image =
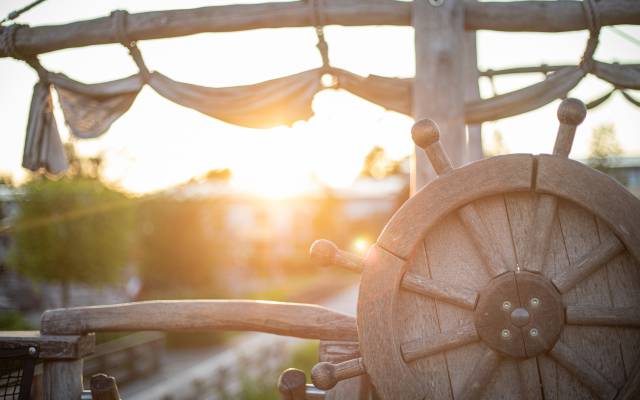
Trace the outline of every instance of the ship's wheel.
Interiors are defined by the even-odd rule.
[[[474,399],[485,398],[524,399],[630,398],[638,393],[640,377],[640,201],[610,177],[568,158],[576,128],[585,119],[586,109],[580,101],[569,98],[561,103],[558,113],[560,124],[553,155],[516,154],[490,158],[453,169],[440,143],[437,124],[426,119],[413,126],[412,138],[426,153],[438,177],[409,199],[391,219],[364,260],[340,250],[329,241],[317,241],[312,248],[312,256],[325,264],[333,264],[361,272],[357,322],[361,357],[341,363],[318,363],[311,373],[316,388],[330,389],[337,381],[366,373],[381,399]]]

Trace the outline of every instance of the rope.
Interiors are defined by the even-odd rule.
[[[127,32],[128,12],[125,10],[116,10],[111,12],[111,17],[113,20],[115,37],[116,41],[120,43],[128,49],[130,55],[139,69],[140,75],[145,83],[149,80],[150,73],[145,63],[136,41],[129,38]]]
[[[601,23],[595,0],[583,0],[582,4],[588,29],[590,34],[585,50],[580,63],[580,67],[586,72],[590,72],[593,67],[593,57],[599,42],[599,35],[601,28]]]
[[[8,21],[14,20],[24,13],[28,11],[38,5],[42,3],[47,0],[37,0],[20,9],[13,11],[12,12],[8,14],[8,16],[1,20],[0,23],[1,24]]]
[[[2,28],[0,35],[0,49],[8,56],[17,59],[23,60],[24,58],[17,50],[15,43],[15,37],[17,30],[21,28],[27,26],[22,24],[13,24]]]
[[[313,12],[312,15],[312,21],[315,28],[316,33],[318,40],[316,46],[320,53],[322,60],[322,71],[326,73],[332,70],[331,69],[328,52],[328,45],[325,39],[323,27],[322,15],[321,15],[319,3],[322,0],[310,0]]]

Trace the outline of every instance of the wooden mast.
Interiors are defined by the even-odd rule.
[[[416,120],[427,118],[438,122],[442,134],[441,141],[454,167],[464,164],[466,153],[466,137],[464,119],[464,99],[465,95],[463,75],[463,59],[465,34],[464,25],[464,3],[453,0],[419,0],[413,2],[413,17],[412,22],[415,32],[416,71],[413,95],[413,115]],[[411,194],[415,192],[435,176],[423,152],[418,148],[414,153],[414,159],[411,177]]]

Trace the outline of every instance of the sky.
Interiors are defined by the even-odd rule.
[[[365,156],[373,146],[382,146],[395,160],[407,156],[413,149],[410,138],[411,118],[389,111],[341,90],[325,90],[316,96],[313,106],[316,115],[291,127],[256,130],[229,125],[163,99],[151,89],[144,88],[130,110],[99,139],[77,141],[77,147],[82,155],[104,154],[105,160],[105,178],[115,185],[135,193],[155,191],[183,182],[217,168],[232,168],[234,185],[243,190],[265,194],[292,195],[306,191],[315,179],[334,187],[349,185],[358,174]],[[184,37],[140,42],[139,46],[149,68],[159,71],[173,79],[205,86],[221,87],[253,83],[314,68],[321,64],[313,28],[280,28],[228,33],[207,33]],[[325,27],[332,65],[363,75],[374,74],[409,78],[415,71],[413,28],[376,26],[360,27]],[[478,31],[478,66],[481,70],[545,64],[576,64],[581,57],[588,34],[584,32],[545,34]],[[10,174],[19,181],[28,175],[20,166],[30,99],[37,76],[24,62],[0,57],[0,175]],[[57,24],[105,16],[115,9],[125,9],[132,12],[228,4],[232,2],[211,0],[147,0],[125,1],[48,0],[19,18],[18,22],[33,25]],[[76,80],[91,83],[121,78],[137,72],[135,65],[121,45],[112,44],[64,50],[40,55],[41,62],[49,71],[62,72]],[[496,130],[500,132],[509,151],[515,153],[551,153],[557,128],[556,101],[542,108],[523,115],[483,124],[483,139],[491,148]],[[577,133],[571,158],[588,157],[590,136],[593,128],[606,123],[614,124],[620,145],[627,155],[640,155],[640,111],[617,93],[603,105],[591,111]],[[640,47],[604,27],[595,59],[608,62],[640,63]],[[570,95],[588,102],[611,90],[609,84],[589,75]],[[541,73],[496,78],[497,92],[502,93],[532,84],[542,79]],[[27,0],[1,0],[0,7],[1,16],[26,4]],[[490,83],[482,77],[480,84],[482,97],[492,96]],[[621,30],[640,39],[640,27],[620,26]],[[56,115],[63,140],[69,137],[58,109]]]

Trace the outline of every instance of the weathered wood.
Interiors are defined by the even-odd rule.
[[[577,325],[600,326],[608,326],[631,327],[636,328],[640,327],[640,308],[636,307],[607,307],[588,305],[581,306],[579,305],[571,305],[566,307],[566,319],[568,324]]]
[[[477,332],[473,324],[469,324],[455,330],[443,332],[437,335],[425,337],[401,344],[401,349],[403,357],[406,362],[410,362],[442,352],[457,348],[480,340]]]
[[[186,301],[153,301],[112,305],[49,310],[42,315],[41,331],[50,334],[69,334],[105,331],[172,330],[200,330],[207,329],[263,332],[312,339],[341,340],[356,340],[358,336],[354,318],[316,305],[243,300],[210,300]]]
[[[617,389],[609,382],[595,369],[570,348],[561,342],[557,342],[553,348],[549,353],[550,356],[588,387],[601,399],[611,399],[617,394]]]
[[[313,13],[310,3],[303,1],[296,1],[288,3],[273,3],[215,6],[192,9],[159,11],[130,14],[128,22],[128,35],[133,40],[156,39],[189,35],[206,32],[224,32],[268,28],[314,26]],[[497,2],[465,3],[463,21],[467,30],[486,29],[508,31],[531,31],[554,32],[586,29],[587,25],[581,3],[574,1],[541,2],[537,1],[519,1],[507,3]],[[109,16],[66,24],[19,29],[16,35],[16,46],[19,53],[26,56],[68,48],[119,42],[113,21]],[[412,4],[388,0],[323,0],[320,8],[325,25],[411,25]],[[596,3],[602,25],[629,24],[640,24],[640,5],[632,0],[611,0]],[[7,57],[6,53],[0,50],[0,57]]]
[[[494,277],[510,270],[501,256],[500,244],[496,242],[494,236],[485,225],[481,219],[478,213],[473,205],[465,205],[458,210],[458,215],[462,223],[469,234],[471,239],[483,260],[485,268],[491,277]]]
[[[624,251],[624,246],[617,238],[613,237],[607,241],[602,243],[583,256],[575,265],[565,270],[559,275],[551,279],[561,293],[566,293],[577,284],[589,276],[600,268],[604,267],[606,263],[619,254]]]
[[[558,108],[557,115],[560,124],[552,154],[563,157],[568,157],[571,150],[577,126],[583,122],[586,116],[587,110],[584,104],[579,100],[572,98],[564,99]]]
[[[83,362],[81,358],[76,360],[45,361],[43,368],[43,386],[44,400],[59,400],[80,399],[83,390],[82,375],[82,370]]]
[[[297,369],[291,368],[282,372],[278,380],[277,386],[282,400],[306,400],[306,377],[304,372]]]
[[[92,400],[120,400],[120,395],[117,386],[115,378],[102,373],[95,375],[91,377],[90,382],[90,388],[91,392]]]
[[[465,400],[471,400],[480,399],[487,388],[489,383],[500,364],[500,356],[494,351],[490,349],[486,349],[474,367],[472,373],[467,379],[461,391],[456,395],[456,399]]]
[[[478,295],[477,291],[465,287],[452,285],[445,282],[426,278],[418,274],[407,272],[404,276],[401,283],[403,288],[422,295],[430,297],[436,300],[447,302],[470,310],[474,309],[477,301]]]
[[[506,155],[483,160],[456,169],[438,178],[403,204],[396,216],[385,227],[378,239],[378,245],[402,258],[409,258],[418,243],[432,225],[446,214],[476,199],[504,192],[512,192],[529,190],[531,186],[533,167],[533,157],[529,155]],[[468,184],[473,181],[473,185]]]
[[[466,103],[481,99],[479,87],[479,79],[480,73],[478,69],[477,60],[476,31],[469,31],[464,34],[463,68],[465,104]],[[482,145],[481,124],[467,125],[467,136],[468,140],[467,151],[464,161],[466,163],[479,160],[484,158]]]
[[[95,335],[91,334],[87,335],[72,335],[56,336],[42,335],[37,331],[0,331],[0,349],[8,349],[33,345],[38,347],[39,351],[38,359],[53,360],[78,359],[92,353],[95,347]]]
[[[312,381],[317,388],[324,390],[328,390],[334,387],[339,382],[346,379],[362,375],[366,373],[365,365],[361,357],[354,359],[338,363],[322,362],[319,363],[314,366],[311,372]]]
[[[367,376],[363,375],[344,380],[337,383],[335,387],[325,392],[320,389],[313,387],[316,391],[324,393],[323,399],[330,400],[340,400],[346,398],[352,398],[355,400],[369,400],[370,388],[370,384]],[[359,343],[346,341],[321,341],[319,349],[319,361],[324,362],[338,363],[361,357],[359,350]],[[311,388],[307,384],[307,400],[312,400],[318,397],[313,397]]]
[[[451,159],[453,166],[463,165],[466,152],[466,139],[464,119],[464,90],[462,58],[464,49],[464,3],[459,1],[448,1],[437,3],[426,1],[413,1],[412,22],[415,32],[416,72],[413,89],[413,115],[415,119],[429,118],[437,122],[441,127],[442,136],[440,141]],[[412,193],[414,193],[434,177],[424,162],[424,158],[418,150],[414,156],[414,172],[412,176]],[[432,164],[438,175],[439,164],[432,159]],[[439,142],[434,147],[440,147]]]
[[[636,259],[640,259],[640,201],[614,180],[606,175],[593,170],[578,162],[554,156],[540,155],[538,161],[536,184],[536,191],[570,199],[596,215],[607,222],[618,237],[625,245],[627,249]]]
[[[339,249],[332,241],[321,239],[316,241],[311,245],[310,252],[310,256],[314,262],[322,266],[336,266],[356,272],[360,273],[364,265],[364,258],[346,251]]]
[[[399,349],[400,344],[393,334],[389,336],[388,332],[394,325],[395,321],[393,311],[397,301],[396,291],[399,287],[406,261],[386,251],[376,244],[368,253],[366,261],[366,266],[363,271],[358,299],[357,323],[360,336],[360,350],[369,375],[378,395],[385,399],[396,398],[400,389],[404,400],[422,400],[424,395],[413,386],[412,371],[402,358]]]

